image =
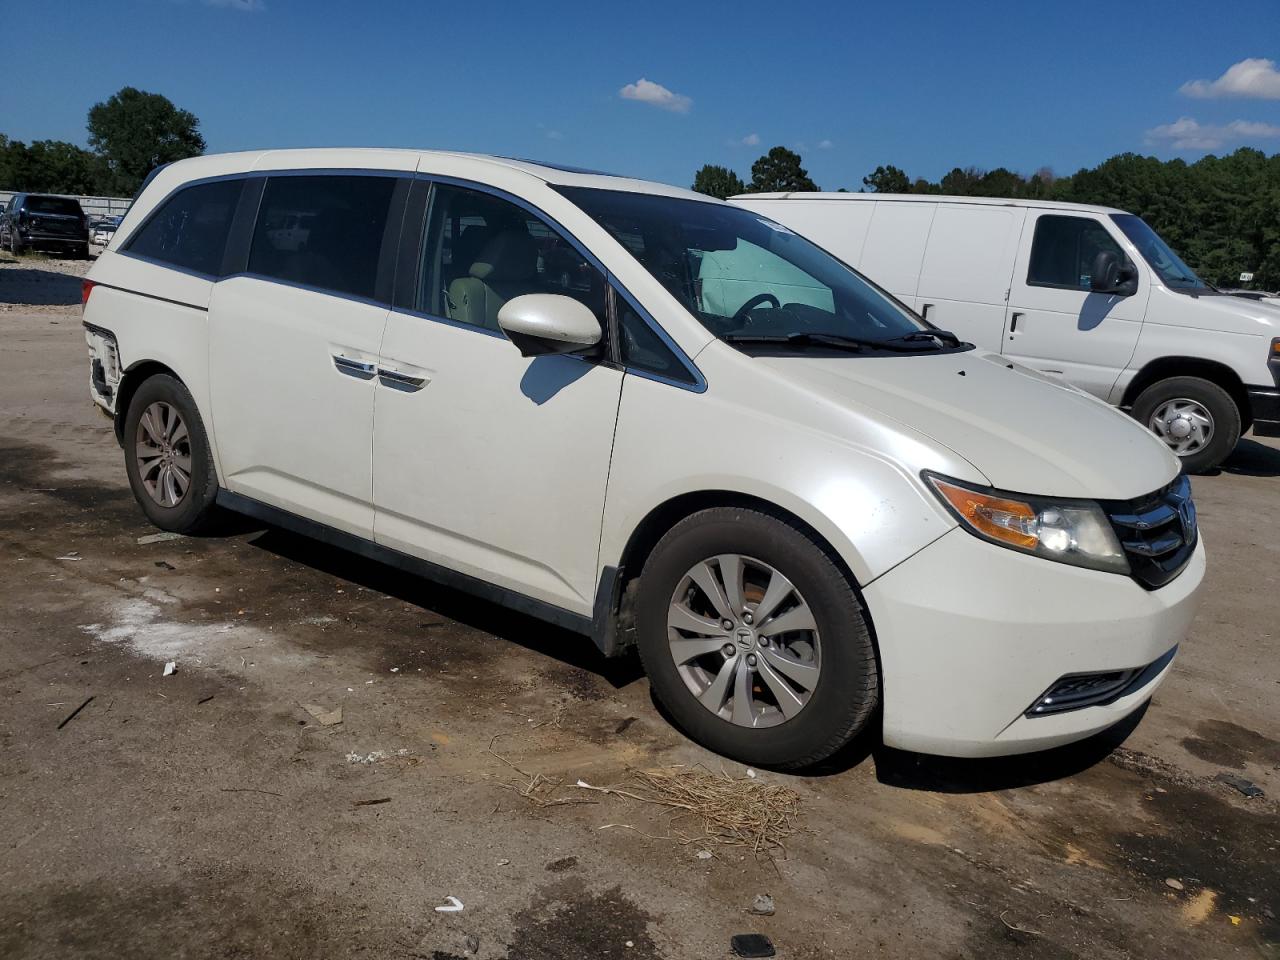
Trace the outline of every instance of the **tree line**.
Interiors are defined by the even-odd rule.
[[[0,188],[17,192],[42,192],[81,195],[133,196],[151,171],[162,164],[201,154],[206,146],[195,114],[179,108],[164,96],[127,87],[89,109],[87,120],[89,150],[67,141],[45,140],[24,143],[0,133]]]
[[[1269,156],[1253,148],[1241,148],[1226,156],[1209,155],[1192,163],[1124,153],[1068,176],[1057,177],[1047,166],[1027,176],[1007,169],[954,168],[936,182],[914,178],[896,166],[881,165],[862,179],[862,190],[873,192],[995,197],[1088,203],[1118,208],[1141,216],[1206,281],[1224,287],[1280,288],[1280,154]],[[722,198],[740,193],[809,191],[818,190],[796,152],[776,146],[752,165],[749,184],[728,167],[708,165],[696,171],[693,190]],[[1254,273],[1253,283],[1242,284],[1239,278],[1242,272]]]

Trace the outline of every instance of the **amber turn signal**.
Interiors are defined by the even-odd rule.
[[[989,537],[1025,549],[1035,548],[1040,539],[1034,532],[1036,525],[1036,513],[1028,503],[986,495],[951,484],[934,477],[932,481],[934,486],[958,514],[977,530]]]

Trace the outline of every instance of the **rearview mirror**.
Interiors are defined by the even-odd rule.
[[[1113,251],[1099,251],[1094,260],[1090,280],[1090,292],[1126,296],[1131,296],[1137,292],[1137,278],[1133,267],[1121,261],[1120,257]]]
[[[600,342],[602,334],[600,323],[594,314],[581,302],[568,296],[556,294],[527,294],[512,298],[499,309],[497,319],[500,327],[525,357],[553,354],[575,353],[595,346]]]

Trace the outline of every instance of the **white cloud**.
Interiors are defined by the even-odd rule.
[[[1238,144],[1254,140],[1280,138],[1280,126],[1261,122],[1237,120],[1222,125],[1202,124],[1190,117],[1183,117],[1172,123],[1160,125],[1147,131],[1146,136],[1148,144],[1163,144],[1184,150],[1213,150],[1228,144]]]
[[[691,98],[674,92],[659,84],[641,77],[637,82],[628,84],[620,89],[619,94],[623,99],[640,101],[672,112],[687,113],[694,103]]]
[[[833,148],[834,144],[831,140],[827,139],[822,139],[817,145],[818,149],[822,149],[824,150]]]
[[[1259,58],[1248,58],[1232,65],[1216,80],[1197,80],[1186,83],[1179,90],[1187,96],[1203,99],[1223,97],[1244,97],[1280,100],[1280,73],[1274,60]]]
[[[553,140],[561,140],[564,138],[564,134],[560,130],[552,129],[545,132],[546,138]]]
[[[263,0],[203,0],[204,4],[209,6],[226,8],[246,12],[257,12],[266,10],[266,6]]]
[[[738,139],[731,139],[727,142],[729,146],[737,147],[738,146],[757,146],[761,141],[759,135],[753,132],[746,135]]]

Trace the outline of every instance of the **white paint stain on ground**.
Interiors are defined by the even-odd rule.
[[[127,646],[141,656],[164,662],[176,660],[239,668],[247,664],[248,660],[267,655],[265,640],[259,631],[225,622],[190,623],[167,619],[162,605],[151,598],[132,597],[108,602],[106,606],[108,615],[103,622],[83,625],[82,630],[101,642]],[[282,659],[273,653],[271,660]]]

